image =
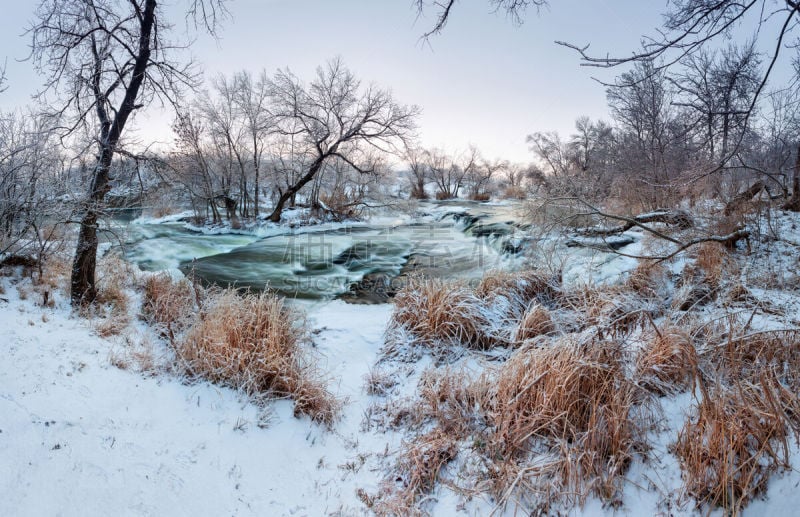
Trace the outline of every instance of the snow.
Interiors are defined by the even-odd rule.
[[[349,515],[369,513],[357,494],[359,490],[375,495],[405,436],[401,432],[368,425],[373,404],[413,397],[421,373],[434,364],[428,356],[406,364],[407,357],[377,365],[392,305],[349,305],[341,301],[294,301],[307,312],[314,332],[314,354],[336,393],[345,402],[341,419],[330,430],[292,414],[292,402],[279,400],[260,407],[238,392],[206,383],[190,384],[172,372],[149,373],[115,367],[113,358],[132,344],[152,343],[159,355],[168,352],[141,322],[134,322],[129,333],[109,340],[98,336],[91,321],[71,314],[66,300],[59,296],[55,308],[39,308],[33,295],[21,300],[18,287],[25,291],[28,280],[5,276],[0,279],[0,354],[0,515]],[[648,436],[652,449],[646,460],[637,456],[627,473],[621,508],[610,508],[597,498],[568,513],[576,515],[709,515],[683,492],[679,463],[670,450],[678,429],[697,402],[689,392],[658,399],[657,424]],[[796,279],[799,235],[796,217],[780,216],[774,221],[783,240],[771,243],[772,253],[767,259],[764,247],[756,245],[742,273],[746,277],[770,274],[771,268],[785,272],[784,283]],[[744,515],[792,515],[800,504],[800,451],[795,439],[791,440],[791,470],[771,477],[766,495],[745,508]],[[574,250],[564,265],[564,282],[617,280],[636,265],[636,259],[590,250]],[[484,495],[466,498],[443,484],[436,488],[426,509],[437,515],[515,515],[513,506],[499,511]],[[753,328],[778,328],[781,322],[800,321],[800,298],[793,292],[767,285],[749,288],[756,298],[769,301],[781,314],[781,320],[760,314],[753,318]],[[389,399],[365,394],[365,378],[375,367],[398,375]],[[483,359],[467,353],[455,367],[465,365],[479,372]],[[687,258],[667,264],[672,272],[679,273]],[[641,239],[624,250],[634,255],[642,251]],[[445,475],[457,477],[456,464],[445,468]]]
[[[56,309],[41,309],[28,300],[20,300],[15,288],[5,281],[7,302],[0,302],[0,324],[4,329],[0,379],[0,515],[265,515],[323,515],[343,509],[347,514],[361,507],[355,489],[375,490],[376,476],[362,465],[398,444],[391,434],[362,435],[359,430],[369,399],[362,394],[363,379],[373,363],[389,313],[389,306],[351,306],[338,301],[313,306],[318,351],[340,397],[351,399],[332,433],[306,419],[294,418],[290,401],[271,402],[265,412],[234,391],[204,383],[189,385],[168,374],[151,377],[113,367],[109,362],[116,344],[95,336],[88,321],[70,315],[63,299]]]

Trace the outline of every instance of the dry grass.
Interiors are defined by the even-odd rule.
[[[556,328],[552,317],[549,311],[544,307],[538,304],[534,303],[528,309],[523,316],[515,332],[514,341],[520,343],[528,339],[534,338],[538,336],[554,333]]]
[[[662,287],[665,283],[666,268],[659,263],[651,263],[647,261],[640,261],[636,268],[630,272],[628,277],[625,282],[626,287],[642,296],[650,298],[657,298]]]
[[[154,347],[151,341],[147,338],[134,340],[130,337],[126,337],[124,345],[121,349],[112,351],[109,357],[110,363],[117,368],[125,370],[134,370],[149,375],[155,375],[161,372],[166,366],[163,361],[157,359]]]
[[[53,291],[57,290],[66,293],[69,291],[69,282],[71,271],[71,260],[66,255],[60,254],[54,254],[47,257],[44,262],[42,268],[42,273],[36,280],[36,284],[38,288]]]
[[[112,311],[93,325],[94,329],[98,336],[106,338],[122,334],[127,329],[130,322],[130,318],[122,314],[118,314]]]
[[[500,271],[495,270],[486,273],[476,288],[475,293],[480,299],[490,299],[496,296],[504,296],[524,310],[532,301],[537,300],[541,303],[550,304],[555,299],[560,287],[560,280],[538,271],[530,270],[516,272]]]
[[[622,475],[628,467],[639,439],[641,423],[635,418],[633,408],[637,398],[634,386],[624,377],[624,355],[618,344],[609,341],[580,344],[563,339],[547,348],[532,347],[518,351],[500,370],[496,381],[495,404],[491,413],[495,431],[489,443],[491,457],[502,458],[496,471],[498,477],[496,490],[506,501],[517,488],[535,492],[543,490],[543,484],[553,484],[556,491],[582,502],[591,492],[610,501],[618,491]],[[537,439],[544,439],[556,452],[556,459],[548,463],[547,467],[528,469],[524,465]],[[531,476],[538,478],[538,483],[524,479]]]
[[[764,491],[770,474],[779,469],[788,467],[788,445],[785,417],[778,401],[774,383],[765,377],[759,384],[741,383],[734,389],[725,389],[717,386],[711,391],[705,393],[697,409],[697,416],[688,419],[679,434],[675,449],[683,470],[685,489],[701,503],[722,507],[735,515],[755,496]]]
[[[702,396],[695,416],[687,420],[679,434],[675,449],[683,470],[686,489],[699,503],[723,507],[730,513],[737,514],[755,496],[766,490],[767,481],[772,472],[788,467],[789,431],[800,432],[800,330],[747,332],[748,325],[731,316],[727,321],[705,326],[701,333],[705,343],[699,354],[700,370],[706,374],[700,383]]]
[[[434,489],[441,470],[449,462],[456,456],[458,448],[453,438],[439,428],[418,437],[413,441],[404,443],[397,465],[391,477],[394,482],[385,484],[381,496],[374,504],[372,510],[378,515],[418,515],[422,513],[418,507],[421,498]]]
[[[464,370],[446,369],[430,369],[424,372],[418,384],[419,403],[411,409],[420,424],[432,421],[436,422],[437,426],[454,439],[465,439],[471,434],[485,427],[486,417],[489,401],[489,389],[488,378],[484,376],[475,376]]]
[[[707,370],[715,370],[725,379],[732,383],[741,380],[757,384],[765,372],[769,372],[783,385],[796,393],[800,393],[800,330],[774,331],[762,331],[744,334],[741,328],[730,325],[726,339],[717,338],[716,342],[709,343],[702,351],[701,359]]]
[[[704,242],[697,246],[695,266],[701,271],[706,282],[715,287],[719,286],[724,276],[726,270],[726,266],[730,259],[729,253],[721,243],[713,242]]]
[[[641,295],[625,285],[583,285],[562,292],[557,299],[558,306],[570,315],[572,330],[581,330],[591,327],[597,327],[597,331],[601,334],[606,334],[616,337],[623,337],[638,328],[649,324],[650,319],[656,317],[663,311],[660,300],[655,300]]]
[[[225,290],[206,297],[197,320],[174,345],[179,360],[190,375],[241,390],[252,395],[265,393],[293,398],[296,415],[307,415],[314,421],[330,425],[337,419],[340,403],[321,380],[321,374],[301,346],[307,337],[304,317],[296,311],[285,306],[282,299],[268,293],[241,295],[232,290]]]
[[[267,395],[292,398],[295,405],[295,415],[307,415],[315,422],[332,425],[339,413],[341,403],[328,389],[313,361],[304,348],[308,335],[304,315],[284,305],[283,299],[268,293],[255,294],[238,292],[234,290],[204,290],[185,279],[173,280],[166,274],[148,276],[144,283],[142,314],[145,320],[167,338],[174,349],[179,366],[190,376],[237,389],[253,396]]]
[[[147,322],[174,343],[177,335],[185,330],[193,322],[201,296],[199,291],[187,279],[174,280],[166,273],[146,277],[144,284],[144,289],[142,307],[142,315]]]
[[[374,396],[385,396],[399,383],[397,376],[393,373],[387,370],[376,368],[371,368],[368,373],[364,376],[365,384],[364,386],[366,394]]]
[[[395,305],[389,325],[389,333],[403,329],[409,333],[416,343],[434,351],[438,351],[451,346],[463,346],[470,348],[486,349],[496,345],[496,339],[486,334],[489,324],[481,300],[464,285],[460,283],[430,279],[412,278],[408,283],[395,297]]]
[[[697,374],[698,360],[694,344],[687,333],[678,328],[671,327],[662,329],[639,350],[636,360],[635,369],[639,385],[659,395],[665,395],[685,390],[692,385]]]

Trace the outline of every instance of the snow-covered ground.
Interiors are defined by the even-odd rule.
[[[363,395],[364,377],[374,361],[390,310],[389,306],[351,306],[338,301],[314,306],[317,350],[339,396],[348,398],[342,418],[332,431],[292,415],[291,401],[275,401],[262,411],[237,392],[205,383],[187,385],[169,374],[150,376],[114,367],[111,360],[125,345],[122,338],[108,340],[98,337],[87,320],[71,316],[62,299],[55,309],[42,309],[29,300],[21,300],[8,279],[2,279],[6,288],[0,303],[0,323],[2,330],[0,372],[0,515],[324,515],[340,511],[349,515],[362,507],[356,496],[357,487],[374,491],[381,476],[369,468],[385,450],[397,447],[399,438],[390,434],[362,434],[359,430],[369,397]],[[128,337],[129,341],[143,338],[139,334]]]
[[[141,343],[150,343],[158,356],[165,349],[143,324],[134,320],[128,333],[109,339],[98,337],[94,322],[71,314],[66,300],[59,298],[53,308],[40,308],[34,295],[21,300],[17,283],[25,293],[27,279],[0,277],[0,355],[0,515],[357,515],[370,513],[362,500],[377,492],[404,438],[401,432],[364,425],[372,404],[381,401],[365,392],[365,378],[377,363],[392,305],[348,305],[341,301],[304,303],[314,334],[315,353],[336,394],[345,401],[341,419],[330,429],[292,415],[291,401],[274,401],[260,407],[235,391],[205,383],[189,384],[172,372],[151,373],[117,367],[119,354]],[[636,459],[627,473],[621,508],[608,507],[595,498],[569,513],[584,515],[705,515],[683,491],[678,461],[669,449],[677,428],[696,402],[691,392],[661,399],[660,426],[651,432],[648,460]],[[794,515],[800,507],[800,452],[793,438],[791,456],[793,468],[770,478],[767,494],[745,508],[745,515]],[[472,499],[445,486],[437,486],[425,508],[436,515],[486,515],[495,510],[493,502],[479,494]],[[785,261],[774,266],[785,273],[797,267],[797,225],[786,218],[784,243],[773,243],[774,253]],[[780,295],[779,289],[753,289],[754,294],[779,306],[789,320],[800,321],[800,304],[795,293]],[[412,396],[421,372],[432,363],[425,357],[415,364],[393,365],[403,374],[392,396]],[[602,278],[621,272],[630,260],[618,257],[606,263],[594,263]],[[758,247],[748,263],[753,275],[770,272]],[[514,507],[495,513],[514,515]]]

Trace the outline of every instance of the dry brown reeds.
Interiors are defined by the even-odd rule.
[[[189,375],[235,388],[252,395],[266,393],[293,398],[296,415],[308,415],[312,420],[329,425],[337,418],[340,403],[320,379],[321,375],[301,346],[307,335],[304,318],[297,311],[285,306],[283,299],[267,293],[242,295],[232,290],[224,290],[205,299],[195,322],[175,344],[176,354]]]
[[[166,273],[149,276],[145,279],[142,306],[142,315],[147,322],[174,343],[177,335],[187,328],[192,322],[198,308],[201,298],[198,288],[194,286],[186,279],[174,280]]]
[[[526,471],[523,465],[536,439],[544,439],[557,452],[558,460],[548,463],[548,467],[528,471],[537,476],[547,475],[547,482],[556,483],[562,493],[571,494],[581,503],[591,492],[609,500],[618,489],[619,480],[629,464],[639,439],[641,425],[633,415],[632,409],[637,400],[636,388],[625,378],[623,363],[624,353],[618,344],[610,341],[580,344],[563,339],[547,347],[532,347],[518,351],[500,370],[496,379],[495,404],[491,413],[495,430],[489,444],[493,457],[502,458],[506,464],[496,470],[511,472],[515,479],[500,479],[498,484],[506,497]]]
[[[481,300],[467,287],[461,283],[434,279],[412,278],[407,284],[395,297],[395,304],[389,326],[390,333],[402,329],[409,333],[416,343],[434,351],[440,350],[451,346],[464,346],[468,348],[488,349],[496,343],[496,339],[486,333],[489,325]]]
[[[387,370],[372,367],[364,377],[365,384],[364,385],[365,392],[369,395],[378,396],[386,396],[398,383],[398,379],[395,374]]]
[[[431,431],[403,444],[403,449],[391,478],[393,482],[386,483],[380,498],[376,501],[372,509],[378,515],[419,515],[423,513],[418,506],[420,498],[434,489],[442,468],[457,455],[457,445],[453,438],[439,428],[435,428]]]
[[[674,447],[682,468],[686,490],[701,503],[722,507],[735,515],[756,495],[764,491],[770,474],[779,469],[788,466],[788,443],[785,416],[775,394],[773,382],[765,376],[758,385],[743,381],[734,388],[724,388],[718,385],[705,392],[698,406],[696,416],[687,419]]]
[[[490,299],[495,296],[504,296],[524,309],[534,300],[547,304],[554,299],[560,288],[560,282],[558,278],[533,270],[518,271],[514,272],[493,270],[486,273],[475,289],[475,294],[482,299]]]
[[[71,264],[69,259],[66,255],[60,254],[53,254],[46,257],[42,265],[42,270],[41,274],[36,281],[37,289],[41,291],[44,290],[68,292],[71,269]]]
[[[552,317],[549,310],[537,303],[533,303],[524,314],[516,330],[514,337],[514,342],[519,343],[539,336],[554,333],[556,328]]]
[[[418,384],[419,403],[413,407],[413,412],[420,423],[434,421],[439,428],[455,439],[464,439],[479,428],[484,427],[485,415],[489,401],[488,395],[489,391],[488,379],[484,376],[476,377],[463,369],[459,370],[445,368],[443,369],[429,369],[424,372]]]
[[[727,338],[706,345],[702,351],[701,360],[708,370],[716,371],[724,381],[730,384],[740,381],[758,384],[765,373],[772,377],[791,392],[800,394],[800,330],[795,329],[781,330],[768,330],[742,334],[742,328],[733,327]],[[785,404],[792,405],[792,400],[785,400]],[[800,412],[795,417],[800,424]]]
[[[733,265],[728,263],[731,256],[721,243],[708,241],[697,245],[695,266],[699,269],[703,276],[705,281],[714,287],[718,287],[722,280],[727,267],[731,267]]]
[[[625,282],[626,287],[640,295],[651,298],[658,296],[660,287],[664,284],[666,270],[660,263],[654,263],[647,261],[640,261],[634,269],[630,272],[628,277]]]
[[[639,385],[659,395],[664,395],[681,391],[691,386],[697,373],[698,359],[695,347],[690,337],[686,332],[674,327],[668,327],[660,330],[639,350],[636,359],[635,370]]]

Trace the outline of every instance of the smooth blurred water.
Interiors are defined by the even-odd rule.
[[[241,233],[213,235],[191,230],[184,224],[175,222],[158,224],[137,222],[127,225],[127,243],[124,247],[127,258],[148,271],[168,270],[191,274],[205,282],[255,289],[268,288],[296,298],[323,299],[332,298],[347,291],[351,285],[369,274],[384,275],[391,279],[411,269],[430,276],[450,278],[473,278],[481,276],[486,270],[508,267],[516,258],[508,244],[516,240],[513,207],[464,203],[425,203],[417,216],[391,224],[360,223],[298,227],[294,228],[267,226]]]

